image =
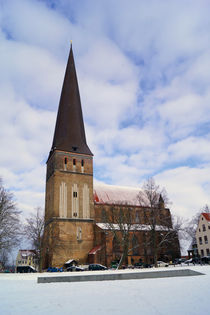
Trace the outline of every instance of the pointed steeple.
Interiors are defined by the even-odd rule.
[[[55,150],[58,150],[83,154],[93,155],[88,146],[86,140],[83,118],[80,97],[78,84],[75,66],[72,47],[72,43],[71,46],[67,65],[63,85],[60,100],[53,142],[52,147],[50,154]]]
[[[164,200],[161,194],[159,196],[159,203],[158,204],[159,208],[164,208],[165,206]]]

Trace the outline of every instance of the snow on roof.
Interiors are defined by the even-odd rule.
[[[35,256],[36,255],[36,251],[34,250],[19,250],[20,254],[22,257],[23,258],[25,258],[29,256]]]
[[[104,230],[120,230],[120,228],[119,224],[100,223],[96,223],[96,225],[100,228]],[[151,225],[137,224],[133,224],[132,227],[129,227],[130,230],[137,231],[148,231],[152,230],[152,226]],[[171,230],[171,229],[165,226],[157,225],[156,224],[155,230],[158,231],[166,231]],[[127,224],[126,225],[125,223],[124,228],[127,229]]]
[[[74,259],[69,259],[69,260],[65,262],[65,264],[69,264],[73,262],[78,262]]]
[[[202,213],[202,214],[206,220],[210,222],[210,213]]]
[[[139,205],[137,196],[140,190],[140,188],[135,187],[117,186],[98,183],[94,185],[94,199],[95,203],[103,203],[101,204],[110,203],[108,204],[117,203],[126,203],[130,205]]]

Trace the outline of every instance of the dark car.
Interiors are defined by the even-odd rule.
[[[93,271],[98,270],[107,270],[107,267],[100,264],[90,264],[88,269]]]
[[[205,256],[201,258],[201,263],[208,264],[210,264],[210,256]]]
[[[86,269],[76,266],[71,266],[66,269],[67,271],[68,272],[72,272],[77,271],[75,272],[83,271]]]
[[[187,260],[183,258],[177,258],[174,260],[174,264],[181,264],[185,262]]]
[[[134,264],[134,268],[144,268],[144,264],[141,262],[136,263]]]
[[[17,271],[16,269],[17,273],[33,273],[38,272],[31,266],[17,266]]]

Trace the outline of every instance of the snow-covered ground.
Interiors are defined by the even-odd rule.
[[[209,314],[210,298],[210,266],[186,266],[180,268],[189,268],[204,273],[205,275],[190,277],[185,277],[154,279],[89,282],[37,284],[37,278],[40,274],[0,274],[0,315],[14,314],[16,315],[49,314],[91,315],[116,314],[129,314],[156,315],[163,314],[204,315]],[[47,276],[63,275],[63,276],[77,273],[54,273]],[[122,272],[145,272],[147,269],[139,270],[135,269],[130,271],[126,270]],[[166,268],[158,268],[158,270],[169,270]],[[116,271],[105,271],[108,272],[118,272]],[[177,267],[168,267],[171,268],[179,268]]]

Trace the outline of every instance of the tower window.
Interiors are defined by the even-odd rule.
[[[73,165],[76,165],[76,159],[73,159]]]
[[[73,197],[76,198],[77,198],[77,192],[73,192]]]
[[[67,164],[68,160],[66,156],[64,159],[64,170],[67,170]]]
[[[81,160],[81,165],[83,168],[84,164],[84,160]]]

